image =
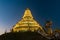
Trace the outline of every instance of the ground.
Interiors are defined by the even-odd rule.
[[[36,32],[9,32],[11,33],[6,33],[0,36],[0,40],[50,40],[46,38]],[[54,40],[53,38],[52,40]]]

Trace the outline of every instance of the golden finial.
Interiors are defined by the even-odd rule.
[[[33,18],[33,17],[30,10],[28,9],[30,8],[26,8],[25,13],[24,11],[23,19],[24,17],[28,17],[28,16],[32,18]]]

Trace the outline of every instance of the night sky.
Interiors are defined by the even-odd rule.
[[[12,26],[16,24],[16,22],[18,22],[21,18],[23,15],[26,8],[29,8],[30,9],[35,20],[40,23],[40,26],[41,24],[44,28],[45,21],[48,20],[52,20],[53,24],[52,28],[55,29],[60,29],[60,1],[56,0],[0,0],[0,34],[4,33],[5,31],[9,31],[12,27]]]

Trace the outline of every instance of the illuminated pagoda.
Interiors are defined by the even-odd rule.
[[[27,8],[25,11],[23,16],[22,19],[15,24],[12,29],[13,32],[21,32],[19,31],[23,32],[28,31],[32,31],[33,32],[38,30],[43,31],[44,31],[42,27],[35,21],[32,15],[30,10]]]

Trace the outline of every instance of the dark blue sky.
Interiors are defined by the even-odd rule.
[[[34,20],[35,18],[43,27],[46,20],[52,20],[53,24],[52,28],[53,28],[57,29],[55,28],[60,29],[60,1],[56,0],[0,0],[0,33],[2,33],[6,30],[9,30],[15,23],[16,25],[16,21],[17,23],[19,19],[20,20],[23,15],[26,8],[30,8],[31,11],[33,16],[34,16]],[[3,30],[2,31],[2,29],[3,29]]]

